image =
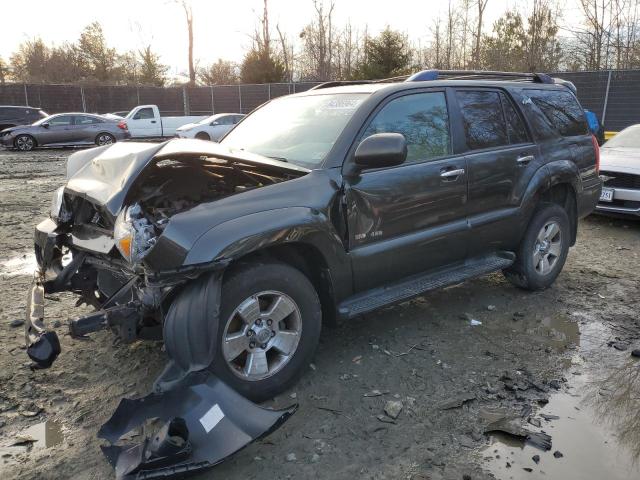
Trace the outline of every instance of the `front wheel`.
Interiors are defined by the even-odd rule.
[[[194,137],[198,139],[210,141],[211,139],[209,134],[205,132],[198,132]]]
[[[566,210],[557,204],[543,203],[536,211],[526,231],[518,249],[515,263],[508,269],[503,272],[509,281],[520,288],[531,290],[541,290],[549,287],[556,279],[562,269],[567,257],[570,243],[570,223]]]
[[[29,135],[18,135],[14,141],[15,148],[21,151],[30,151],[34,149],[36,145],[35,139]]]
[[[230,273],[223,283],[216,357],[209,369],[237,391],[255,401],[263,401],[283,392],[295,383],[311,360],[318,344],[321,327],[321,308],[317,293],[308,278],[297,269],[281,263],[257,263],[243,266]]]

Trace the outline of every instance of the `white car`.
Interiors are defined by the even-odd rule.
[[[600,175],[603,181],[603,186],[600,200],[596,207],[596,211],[603,213],[608,213],[640,216],[640,123],[626,128],[602,145],[600,152]]]
[[[134,108],[126,115],[124,119],[133,138],[167,138],[175,136],[177,128],[187,124],[200,121],[206,117],[202,116],[161,116],[158,106],[154,105],[141,105]]]
[[[196,123],[190,123],[182,126],[176,129],[176,136],[182,138],[196,138],[205,140],[218,141],[239,122],[245,115],[234,113],[225,113],[223,114],[216,114],[206,118]]]

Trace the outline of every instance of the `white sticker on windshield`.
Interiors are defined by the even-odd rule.
[[[207,434],[223,419],[225,415],[217,404],[216,404],[208,410],[199,420]]]

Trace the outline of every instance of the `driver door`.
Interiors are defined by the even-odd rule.
[[[381,106],[360,137],[359,141],[375,133],[395,132],[403,134],[407,142],[408,154],[405,162],[397,166],[365,170],[348,180],[345,189],[348,216],[349,242],[356,291],[361,291],[397,281],[410,275],[423,272],[464,259],[466,255],[467,226],[466,219],[467,185],[466,163],[464,155],[453,155],[449,115],[445,90],[429,90],[393,97]]]
[[[37,140],[39,145],[43,145],[64,144],[72,141],[73,133],[73,117],[70,115],[60,115],[52,117],[47,121],[48,127],[41,126],[37,135]]]

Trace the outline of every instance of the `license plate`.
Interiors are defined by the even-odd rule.
[[[613,201],[614,192],[614,188],[609,188],[603,187],[601,193],[600,197],[600,201],[611,202]]]

